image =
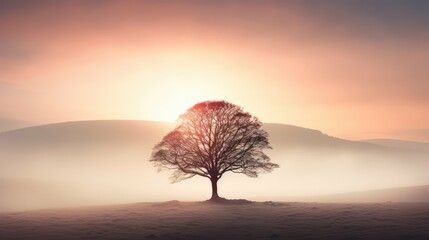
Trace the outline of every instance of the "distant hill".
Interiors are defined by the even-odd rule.
[[[160,140],[164,134],[173,129],[175,125],[171,123],[137,120],[95,120],[91,121],[84,121],[68,122],[36,126],[13,130],[0,133],[0,148],[5,146],[34,147],[48,146],[50,148],[54,145],[63,144],[61,145],[79,146],[83,144],[108,143],[133,143],[137,142],[154,143]],[[319,131],[285,124],[273,124],[267,123],[262,127],[268,132],[270,137],[270,141],[274,147],[285,148],[307,147],[328,148],[356,148],[383,149],[385,147],[375,144],[341,139],[329,136]]]
[[[8,203],[18,202],[11,196],[27,196],[24,198],[61,199],[65,206],[75,202],[95,204],[104,204],[146,201],[161,201],[174,199],[191,201],[205,199],[210,195],[210,185],[205,179],[196,177],[176,184],[169,184],[169,172],[157,173],[155,168],[148,162],[152,148],[167,133],[174,128],[174,124],[148,121],[128,120],[95,120],[61,123],[30,127],[0,133],[0,179],[4,183],[0,189],[0,195],[9,196]],[[322,195],[379,188],[386,188],[407,185],[423,185],[429,183],[429,156],[428,152],[393,145],[351,141],[333,137],[316,130],[282,124],[272,124],[268,123],[263,126],[270,135],[269,140],[274,149],[266,151],[273,161],[280,164],[280,168],[254,179],[240,174],[227,174],[219,182],[220,195],[230,198],[242,198],[267,200],[271,196],[307,196]],[[6,208],[0,201],[0,210]]]
[[[83,145],[99,144],[101,143],[105,144],[112,143],[116,144],[121,143],[153,143],[161,139],[162,136],[175,126],[174,124],[158,122],[133,120],[96,120],[92,121],[82,121],[58,123],[24,128],[8,131],[0,133],[0,148],[17,146],[18,147],[34,148],[45,147],[51,148],[58,145],[68,145],[72,147],[80,147]]]
[[[264,123],[264,128],[269,134],[271,143],[274,147],[285,148],[306,148],[310,147],[314,148],[341,149],[354,149],[359,150],[363,149],[368,150],[385,150],[386,147],[376,144],[356,141],[352,141],[338,138],[327,135],[318,130],[316,130],[290,125],[282,124]]]
[[[15,119],[5,118],[0,117],[0,132],[2,132],[17,129],[33,125],[33,124],[19,120]]]
[[[424,142],[429,143],[429,129],[412,129],[408,130],[398,131],[396,132],[390,133],[392,137],[389,137],[395,139],[397,138],[410,140],[420,142]],[[396,136],[401,136],[399,137],[394,137]]]
[[[406,149],[416,150],[429,151],[429,143],[418,142],[412,141],[408,141],[392,139],[369,139],[367,140],[363,140],[362,142],[370,143],[375,144],[381,145],[389,147],[393,147],[397,148]]]

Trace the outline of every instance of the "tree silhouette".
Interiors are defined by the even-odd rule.
[[[239,106],[223,101],[207,101],[199,103],[188,109],[186,113],[180,116],[176,128],[170,132],[154,148],[150,160],[159,170],[166,169],[174,170],[171,179],[175,182],[190,178],[196,175],[209,178],[211,182],[212,190],[211,200],[217,200],[221,199],[218,194],[217,187],[218,180],[227,172],[242,173],[250,177],[257,177],[259,173],[269,172],[280,166],[271,162],[269,157],[262,150],[271,148],[269,144],[267,132],[261,129],[262,124],[257,118],[242,110]]]

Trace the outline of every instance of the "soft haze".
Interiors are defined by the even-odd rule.
[[[81,205],[111,204],[150,201],[166,201],[174,199],[182,201],[198,201],[209,198],[211,194],[211,184],[208,179],[197,176],[171,185],[169,178],[171,171],[156,172],[156,168],[148,161],[154,145],[173,128],[174,124],[170,123],[130,120],[97,120],[60,123],[33,127],[0,133],[0,211]],[[319,131],[282,124],[265,124],[273,149],[263,151],[281,167],[268,174],[262,174],[257,178],[249,178],[243,174],[227,173],[220,180],[218,184],[220,196],[232,199],[245,199],[265,201],[345,201],[400,201],[423,202],[429,202],[429,176],[426,171],[429,167],[429,144],[421,143],[390,141],[370,141],[375,143],[350,141],[324,135]],[[355,194],[330,197],[325,195],[353,192],[358,192],[377,189],[376,194],[367,194],[363,200]],[[410,187],[403,196],[386,194],[384,190],[399,187]],[[420,185],[417,191],[411,190]]]
[[[332,135],[353,139],[376,138],[395,138],[429,141],[429,80],[429,1],[367,1],[279,1],[196,1],[58,1],[0,1],[0,120],[10,126],[90,119],[143,119],[163,121],[174,121],[178,115],[198,101],[224,99],[242,106],[265,122],[287,123],[321,130]]]

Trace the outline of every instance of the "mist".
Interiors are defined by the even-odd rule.
[[[169,171],[158,172],[148,161],[152,148],[169,131],[173,129],[175,124],[143,121],[115,121],[89,121],[62,123],[27,128],[0,133],[0,211],[73,206],[166,201],[170,200],[191,201],[202,201],[208,199],[211,192],[209,179],[197,177],[172,184],[169,179]],[[429,184],[429,176],[427,175],[429,150],[424,144],[420,144],[418,149],[387,146],[373,143],[349,141],[332,137],[315,130],[280,124],[265,124],[263,128],[268,131],[273,149],[267,151],[273,162],[278,163],[281,167],[268,174],[264,174],[257,178],[250,178],[241,174],[228,173],[219,180],[219,196],[235,199],[299,201],[322,201],[326,195],[370,190],[422,185]],[[341,200],[331,197],[331,201]]]

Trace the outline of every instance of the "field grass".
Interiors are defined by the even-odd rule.
[[[385,203],[345,204],[321,203],[277,202],[238,202],[234,204],[215,204],[204,202],[185,202],[171,201],[159,203],[143,203],[124,205],[104,206],[77,208],[37,210],[33,211],[0,213],[0,240],[17,239],[21,240],[32,239],[42,240],[48,239],[184,239],[343,239],[429,239],[429,203]]]

